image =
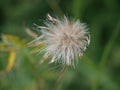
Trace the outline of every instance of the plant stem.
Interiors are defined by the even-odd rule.
[[[57,16],[62,15],[63,15],[63,12],[59,6],[56,0],[46,0],[48,5],[49,5],[56,15],[57,14],[59,15]]]
[[[119,21],[116,27],[115,31],[112,35],[107,45],[106,45],[101,58],[100,63],[98,67],[98,69],[100,73],[97,73],[97,77],[94,84],[93,83],[92,90],[98,90],[98,87],[100,78],[100,74],[105,67],[106,62],[109,55],[110,51],[111,50],[115,40],[117,37],[119,33],[120,29],[120,23]]]
[[[111,50],[115,40],[117,37],[119,33],[120,29],[120,21],[117,25],[117,26],[114,33],[113,34],[110,39],[107,45],[106,45],[104,50],[103,53],[100,63],[99,67],[102,69],[102,67],[103,69],[105,65],[110,52],[110,50]]]

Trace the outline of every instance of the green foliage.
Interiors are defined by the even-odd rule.
[[[0,90],[58,90],[120,90],[120,71],[119,73],[120,67],[120,38],[119,40],[120,32],[120,1],[118,0],[0,0]],[[76,18],[81,20],[81,22],[87,22],[89,30],[91,34],[91,43],[87,51],[84,55],[79,61],[75,69],[70,68],[72,67],[67,68],[66,72],[64,72],[63,78],[58,83],[57,81],[60,75],[62,65],[61,67],[59,64],[49,64],[45,62],[44,64],[39,64],[40,61],[43,55],[41,54],[33,54],[33,52],[37,52],[37,48],[41,48],[41,46],[33,49],[32,47],[27,47],[27,42],[28,42],[34,39],[26,33],[26,28],[28,28],[39,35],[40,34],[38,30],[34,29],[33,23],[40,25],[46,16],[48,12],[59,16],[66,14],[65,15]]]

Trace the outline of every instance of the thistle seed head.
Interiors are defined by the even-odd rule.
[[[78,57],[80,57],[82,56],[84,51],[85,51],[87,46],[89,45],[90,41],[90,36],[86,26],[83,22],[82,24],[78,19],[77,21],[68,19],[65,15],[62,19],[56,18],[54,18],[48,14],[47,16],[47,20],[44,22],[45,26],[38,26],[38,29],[39,27],[42,34],[41,36],[40,36],[35,40],[34,41],[41,44],[46,44],[42,51],[45,52],[44,57],[43,55],[43,60],[48,59],[46,58],[51,58],[50,63],[56,62],[60,62],[65,65],[70,66],[75,66],[75,62],[77,61]],[[42,60],[41,62],[43,62]]]

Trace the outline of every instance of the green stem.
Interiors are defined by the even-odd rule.
[[[110,50],[111,50],[115,40],[117,37],[119,33],[120,29],[120,21],[117,25],[117,26],[114,33],[112,35],[107,45],[106,45],[101,58],[100,63],[98,67],[99,72],[100,72],[102,71],[105,66],[105,65],[107,61],[108,55],[109,57]],[[99,74],[98,72],[97,77],[92,87],[92,90],[98,90],[98,88],[100,77],[100,73]]]
[[[89,0],[73,0],[73,8],[72,12],[75,18],[77,19],[81,18],[82,15],[87,6],[90,2]]]
[[[113,34],[110,39],[107,45],[106,45],[104,50],[103,53],[101,60],[99,65],[100,69],[104,68],[105,65],[110,52],[110,50],[111,50],[115,40],[117,37],[119,33],[120,29],[120,21],[117,25],[117,26],[114,33]]]
[[[64,78],[65,73],[67,69],[66,65],[63,65],[61,70],[58,76],[58,77],[57,81],[53,90],[61,90],[60,87],[61,89],[62,82]]]
[[[75,18],[80,18],[80,14],[82,6],[82,4],[80,0],[74,0],[73,5],[73,14]]]
[[[49,5],[54,12],[55,14],[59,15],[63,15],[63,12],[59,6],[56,0],[46,0],[48,5]]]

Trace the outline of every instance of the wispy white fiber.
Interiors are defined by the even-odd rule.
[[[43,23],[46,25],[42,26],[39,26],[40,30],[42,35],[38,37],[37,41],[36,39],[35,41],[39,43],[43,43],[46,44],[46,47],[44,47],[43,52],[45,52],[44,56],[43,57],[44,59],[51,58],[50,63],[59,62],[68,66],[74,66],[76,61],[78,57],[81,57],[86,49],[90,42],[90,37],[89,33],[87,29],[87,26],[83,23],[81,23],[78,19],[77,21],[73,20],[70,19],[65,16],[61,19],[57,18],[54,18],[48,14],[47,16],[47,20]],[[42,36],[42,39],[41,37]]]

